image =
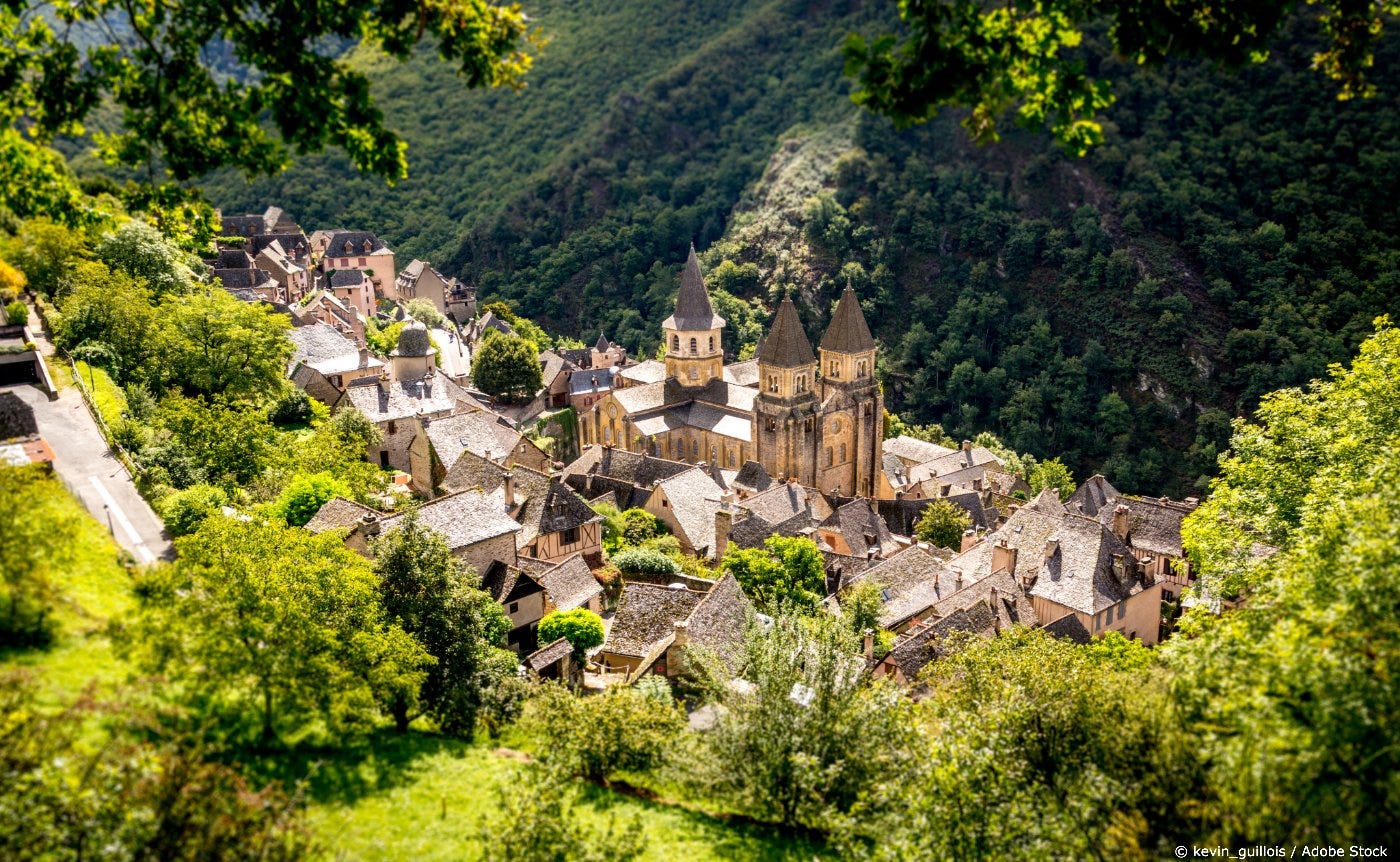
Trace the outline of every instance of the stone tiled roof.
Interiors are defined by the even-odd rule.
[[[440,484],[447,492],[474,489],[489,492],[501,487],[506,469],[482,456],[468,450],[463,450]]]
[[[885,439],[882,444],[883,452],[887,455],[895,456],[907,465],[926,463],[942,457],[956,451],[947,447],[905,435]]]
[[[488,410],[479,409],[465,411],[450,417],[435,420],[427,426],[427,435],[440,462],[449,469],[454,468],[464,451],[500,463],[511,457],[523,436],[500,416]]]
[[[382,513],[363,505],[339,496],[336,496],[323,505],[304,527],[314,533],[319,533],[331,529],[352,528],[363,522],[366,517],[377,520],[382,517]]]
[[[781,368],[805,368],[815,362],[815,357],[809,340],[803,328],[794,304],[789,296],[785,296],[778,308],[770,328],[757,353],[758,361],[766,366]]]
[[[951,566],[961,568],[967,577],[976,580],[992,574],[993,547],[1002,541],[1016,551],[1014,573],[1019,580],[1034,580],[1030,594],[1089,615],[1102,611],[1141,591],[1145,585],[1137,574],[1132,551],[1106,528],[1093,519],[1063,511],[1048,513],[1028,506],[1020,509],[999,529],[974,548],[953,558]],[[1114,555],[1122,557],[1127,576],[1121,581],[1113,571]],[[1055,548],[1047,560],[1046,553],[1048,547]],[[1047,545],[1052,538],[1058,542],[1056,546]]]
[[[878,548],[878,556],[887,556],[896,552],[899,548],[883,518],[871,510],[869,503],[864,500],[854,500],[839,507],[821,523],[822,527],[838,533],[843,537],[853,554],[862,554],[870,548]]]
[[[318,322],[310,325],[293,328],[287,332],[287,338],[294,343],[294,352],[288,363],[288,372],[303,364],[317,364],[327,360],[332,360],[342,357],[354,356],[358,367],[358,347],[336,329],[328,324]]]
[[[279,232],[253,236],[249,238],[245,246],[255,255],[274,244],[278,245],[286,256],[294,260],[304,260],[310,248],[310,244],[304,233],[296,232]]]
[[[1103,476],[1097,473],[1080,485],[1067,501],[1067,505],[1085,515],[1093,517],[1098,515],[1100,510],[1123,495]]]
[[[448,495],[426,503],[416,509],[419,522],[443,535],[452,551],[456,551],[505,534],[515,534],[521,527],[503,511],[497,499],[490,495],[471,490]],[[403,513],[383,518],[381,525],[381,534],[391,531],[402,521]]]
[[[662,481],[660,486],[664,492],[685,539],[691,547],[698,552],[704,549],[713,550],[715,534],[715,515],[719,508],[722,491],[705,471],[698,468],[692,468]]]
[[[526,657],[524,662],[526,666],[537,673],[569,656],[572,652],[572,646],[566,638],[561,637],[553,642],[541,647]]]
[[[882,588],[884,601],[879,620],[881,628],[894,628],[917,616],[924,614],[941,600],[952,595],[961,588],[948,564],[929,550],[918,545],[900,551],[855,577],[849,583],[869,581],[877,584]]]
[[[830,514],[830,509],[820,495],[795,482],[785,482],[773,486],[765,491],[739,502],[738,506],[774,525],[782,524],[796,516],[801,516],[814,524]]]
[[[645,384],[660,383],[666,379],[666,368],[664,362],[656,360],[647,360],[636,364],[619,369],[619,375],[635,384]]]
[[[981,472],[963,473],[971,468],[993,465],[1000,469],[1001,463],[994,453],[984,447],[972,446],[970,452],[959,449],[925,462],[909,467],[907,474],[909,483],[919,483],[935,477],[948,481],[955,481],[965,484],[972,478],[980,478]]]
[[[1183,555],[1182,536],[1182,521],[1195,509],[1192,505],[1164,499],[1148,499],[1129,497],[1120,497],[1111,505],[1105,506],[1098,511],[1097,517],[1100,523],[1111,529],[1115,510],[1118,504],[1128,506],[1128,544],[1133,548],[1180,559]]]
[[[567,370],[573,370],[573,366],[562,356],[551,350],[545,350],[539,352],[539,360],[541,365],[543,386],[548,388],[559,374]]]
[[[542,591],[542,588],[532,575],[520,567],[497,560],[492,562],[482,577],[481,589],[488,593],[498,602],[504,604]]]
[[[213,269],[247,269],[253,266],[253,257],[241,247],[220,249]]]
[[[985,602],[978,602],[965,609],[960,608],[947,616],[926,622],[900,636],[891,649],[890,658],[899,668],[905,679],[912,682],[929,663],[950,653],[952,648],[949,639],[954,633],[963,632],[976,635],[989,636],[994,635],[993,614]]]
[[[657,646],[674,635],[675,623],[688,620],[703,599],[705,594],[685,589],[678,589],[638,582],[625,582],[603,651],[631,657],[647,657]]]
[[[258,268],[247,268],[225,269],[217,268],[212,271],[211,277],[219,280],[223,288],[231,292],[248,291],[258,288],[268,288],[276,286],[276,282],[266,273]]]
[[[611,391],[613,384],[613,370],[605,369],[578,370],[570,376],[569,389],[571,395],[581,395]]]
[[[357,409],[373,422],[379,423],[414,417],[420,414],[449,413],[468,408],[477,403],[449,378],[434,370],[429,382],[411,381],[388,381],[381,386],[375,378],[367,378],[364,382],[356,381],[346,389],[338,408],[349,405]]]
[[[738,362],[726,364],[723,369],[723,379],[732,384],[745,387],[757,387],[759,382],[759,371],[757,358]]]
[[[515,517],[522,527],[518,542],[522,547],[536,539],[539,535],[558,532],[601,520],[586,502],[560,481],[525,467],[518,465],[511,470],[515,480],[514,494],[517,508]]]
[[[649,490],[656,481],[669,478],[691,469],[692,465],[609,447],[594,445],[585,449],[581,456],[563,469],[562,475],[569,484],[577,490],[583,490],[584,484],[570,481],[574,477],[593,477],[610,479],[630,486]]]
[[[846,353],[857,353],[876,349],[875,345],[858,300],[849,284],[845,289],[832,316],[832,320],[821,341],[820,348],[824,350]]]
[[[1018,625],[1030,627],[1038,626],[1041,622],[1030,599],[1017,579],[1009,573],[1002,572],[968,583],[964,587],[933,606],[933,611],[940,616],[946,616],[957,610],[981,601],[995,613],[1002,628]]]
[[[720,328],[725,325],[724,319],[715,314],[704,283],[695,249],[692,244],[683,270],[674,313],[662,324],[665,329],[700,331]]]
[[[613,396],[624,411],[633,416],[653,410],[660,409],[666,405],[666,382],[659,382],[650,384],[629,387],[615,391]]]
[[[1088,644],[1092,639],[1092,635],[1080,620],[1076,614],[1069,613],[1045,625],[1045,631],[1055,637],[1064,639],[1079,644]]]
[[[589,601],[602,594],[602,587],[593,575],[587,563],[580,554],[574,554],[552,568],[541,573],[537,579],[557,609],[562,610],[569,610],[587,605]]]
[[[329,283],[332,288],[343,288],[360,286],[368,280],[368,276],[360,269],[341,269],[333,272],[329,279]]]
[[[754,460],[749,460],[744,463],[730,486],[752,493],[765,491],[774,485],[774,481],[760,463]]]
[[[687,629],[690,644],[715,653],[732,668],[736,665],[741,654],[744,637],[752,610],[752,604],[732,574],[726,572],[707,593],[689,617]]]
[[[373,233],[361,231],[338,231],[330,234],[327,244],[325,255],[329,257],[344,257],[361,255],[386,250],[386,244]],[[365,248],[365,241],[369,242],[368,252]],[[350,243],[350,250],[346,251],[346,243]]]

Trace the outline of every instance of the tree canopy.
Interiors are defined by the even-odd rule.
[[[996,141],[1003,114],[1014,108],[1018,125],[1048,128],[1067,149],[1080,154],[1104,140],[1098,114],[1113,102],[1110,65],[1090,62],[1082,43],[1105,20],[1113,52],[1137,65],[1156,64],[1175,57],[1204,57],[1231,67],[1263,61],[1272,40],[1299,3],[1191,3],[1021,2],[989,6],[969,0],[901,0],[898,13],[907,30],[898,36],[887,34],[870,41],[854,34],[846,43],[847,72],[860,80],[854,100],[904,126],[928,120],[942,106],[970,108],[964,127],[979,141]],[[1322,46],[1313,58],[1313,67],[1339,83],[1339,99],[1370,95],[1375,91],[1368,76],[1385,22],[1400,12],[1395,0],[1369,0],[1359,3],[1325,0],[1317,17]]]
[[[761,608],[771,613],[784,609],[807,611],[814,610],[825,594],[825,575],[822,555],[814,542],[804,537],[786,537],[775,535],[765,540],[763,548],[744,549],[731,544],[721,561],[721,569],[732,573],[746,594]]]
[[[960,550],[962,546],[962,535],[973,523],[967,511],[957,504],[945,499],[936,499],[924,509],[914,527],[915,536],[920,541],[930,543],[938,547]]]
[[[472,358],[472,380],[477,387],[493,397],[508,401],[526,402],[543,386],[542,373],[536,344],[519,336],[494,334],[489,336],[482,341]]]

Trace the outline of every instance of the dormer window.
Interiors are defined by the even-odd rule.
[[[347,255],[351,254],[353,250],[353,244],[348,240],[343,244],[344,253]]]
[[[363,242],[362,246],[365,253],[369,253],[372,249],[372,243],[367,239]]]

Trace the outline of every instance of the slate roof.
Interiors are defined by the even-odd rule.
[[[447,495],[423,504],[416,509],[419,522],[443,535],[450,549],[456,551],[505,534],[515,534],[521,527],[503,511],[497,498],[471,489]],[[401,513],[385,517],[381,522],[381,533],[387,533],[398,525],[405,516]]]
[[[968,607],[975,602],[983,602],[994,612],[1003,628],[1018,625],[1033,627],[1041,624],[1032,602],[1017,579],[1009,573],[1002,572],[971,582],[965,582],[965,587],[933,605],[934,612],[940,616],[946,616],[958,609]]]
[[[689,617],[687,629],[690,644],[714,652],[731,668],[736,666],[741,655],[744,637],[752,610],[752,604],[732,574],[726,572],[704,596]]]
[[[288,361],[288,373],[303,364],[316,365],[327,361],[353,356],[355,360],[355,368],[359,363],[359,348],[335,328],[325,323],[318,322],[313,324],[294,328],[288,331],[286,337],[294,343],[294,353]]]
[[[723,371],[723,380],[735,385],[752,388],[757,387],[759,382],[759,372],[757,358],[724,365]]]
[[[596,369],[588,370],[580,369],[571,375],[569,383],[569,390],[571,395],[582,395],[607,392],[613,390],[613,369]]]
[[[572,646],[566,638],[562,637],[538,649],[526,657],[524,661],[525,665],[537,673],[569,656],[572,652]]]
[[[487,592],[498,602],[504,604],[542,591],[541,587],[532,575],[519,567],[498,560],[493,562],[482,576],[481,589]]]
[[[925,613],[941,600],[956,593],[959,588],[954,574],[948,564],[931,551],[917,545],[902,550],[853,578],[847,584],[868,581],[879,584],[886,596],[878,622],[882,628],[894,628],[917,616]]]
[[[899,548],[883,518],[871,510],[869,503],[864,500],[856,499],[839,507],[821,522],[820,526],[840,534],[854,555],[860,555],[872,547],[878,549],[878,556],[887,556],[895,553]]]
[[[1111,531],[1092,519],[1060,509],[1059,514],[1026,506],[1009,517],[1006,523],[977,546],[953,558],[949,565],[961,568],[966,576],[975,580],[992,574],[991,560],[994,546],[1002,540],[1016,552],[1014,573],[1018,579],[1034,578],[1030,594],[1089,615],[1100,612],[1141,591],[1144,585],[1139,575],[1128,577],[1126,586],[1114,575],[1112,567],[1114,554],[1122,555],[1126,567],[1135,568],[1134,554]],[[1048,539],[1058,540],[1058,548],[1047,561],[1045,555]]]
[[[633,386],[615,391],[614,397],[623,411],[635,418],[637,415],[661,408],[666,405],[666,384],[662,382]]]
[[[344,257],[361,255],[381,251],[387,248],[385,243],[372,232],[358,231],[337,231],[330,234],[326,247],[325,256],[330,257]],[[350,243],[351,249],[346,252],[345,243]],[[367,252],[364,245],[367,240],[370,244]]]
[[[725,324],[724,319],[715,314],[703,280],[694,246],[692,244],[683,270],[674,313],[663,322],[663,328],[680,330],[701,331],[722,328]]]
[[[363,505],[339,496],[336,496],[323,505],[304,527],[314,533],[320,533],[331,529],[352,528],[360,524],[367,516],[377,520],[382,517],[382,513]]]
[[[935,460],[956,451],[950,448],[905,435],[885,439],[881,447],[886,455],[891,455],[910,466]]]
[[[820,343],[820,349],[830,351],[845,353],[856,353],[875,350],[875,343],[854,292],[848,283],[838,302],[830,324]]]
[[[456,412],[460,403],[476,405],[475,401],[446,375],[434,371],[428,384],[418,381],[389,381],[382,387],[374,377],[355,381],[347,387],[338,407],[347,404],[359,410],[372,421],[379,423],[417,416],[422,413]]]
[[[38,434],[38,425],[32,408],[17,395],[8,391],[0,391],[0,440],[10,440]]]
[[[984,470],[976,470],[993,464],[998,469],[1002,466],[999,459],[990,450],[980,446],[972,446],[970,452],[958,449],[934,459],[911,466],[907,471],[907,479],[909,483],[914,484],[936,477],[946,482],[965,484],[973,478],[980,478]],[[974,472],[967,472],[970,468]]]
[[[660,383],[666,379],[666,368],[664,362],[656,360],[647,360],[636,364],[619,369],[618,374],[623,378],[636,384],[645,384]]]
[[[752,493],[762,492],[773,486],[774,481],[760,463],[754,460],[749,460],[744,463],[730,486]]]
[[[477,489],[488,492],[493,491],[502,485],[505,468],[469,450],[463,450],[457,460],[447,472],[441,484],[446,491]]]
[[[303,232],[281,232],[256,235],[249,238],[245,245],[255,255],[275,243],[281,247],[283,253],[294,260],[304,260],[310,247],[309,241]]]
[[[1095,474],[1078,487],[1065,503],[1085,515],[1093,517],[1098,515],[1100,510],[1123,495],[1103,476]]]
[[[795,517],[800,517],[809,523],[818,522],[831,514],[830,508],[819,494],[795,482],[784,482],[773,486],[765,491],[739,502],[738,506],[774,525],[782,524]]]
[[[266,228],[263,215],[226,215],[221,217],[221,235],[226,236],[245,236],[255,233],[262,233]]]
[[[546,388],[550,387],[553,381],[558,375],[566,370],[572,370],[572,365],[562,356],[551,350],[539,351],[539,361],[541,366],[543,386]]]
[[[677,589],[639,582],[625,582],[603,651],[630,657],[646,657],[665,640],[673,636],[676,622],[688,620],[706,594],[686,589]]]
[[[816,361],[812,348],[790,296],[785,296],[779,306],[769,330],[758,350],[757,358],[763,365],[781,368],[797,368],[809,366]]]
[[[518,542],[522,547],[536,539],[539,535],[558,532],[601,520],[586,502],[560,481],[525,467],[518,465],[511,470],[515,480],[514,494],[517,510],[515,517],[522,527]]]
[[[1051,622],[1044,626],[1045,631],[1052,636],[1070,641],[1079,644],[1087,644],[1092,640],[1092,636],[1075,613],[1069,613]]]
[[[587,563],[580,554],[574,554],[558,564],[536,576],[536,580],[540,583],[557,609],[562,610],[569,610],[587,605],[589,601],[602,594],[602,587],[593,575]]]
[[[715,544],[715,515],[720,506],[721,490],[706,472],[698,468],[692,468],[661,481],[661,485],[685,540],[696,553],[706,549],[712,552]]]
[[[328,285],[333,288],[347,288],[360,286],[368,280],[368,276],[360,269],[340,269],[331,274]]]
[[[507,460],[514,452],[523,436],[499,416],[486,409],[464,411],[453,416],[434,420],[427,425],[426,433],[440,463],[449,469],[454,468],[465,451],[498,462]]]
[[[1098,521],[1111,530],[1114,512],[1118,505],[1126,505],[1128,509],[1129,528],[1127,543],[1133,548],[1180,559],[1184,555],[1181,532],[1183,519],[1195,509],[1192,505],[1164,499],[1148,499],[1129,497],[1121,497],[1112,505],[1105,506],[1098,511]]]
[[[964,632],[977,635],[990,636],[994,634],[993,614],[986,602],[978,602],[965,609],[960,608],[947,616],[923,623],[898,637],[891,650],[889,657],[899,668],[905,679],[912,682],[929,663],[953,652],[948,640],[955,632]]]
[[[241,247],[235,248],[220,249],[213,269],[247,269],[253,266],[253,257]]]
[[[570,486],[580,491],[588,490],[588,479],[605,479],[613,482],[595,485],[593,490],[617,490],[617,482],[629,489],[634,487],[644,489],[648,492],[656,481],[669,478],[694,468],[688,464],[604,446],[594,445],[586,448],[579,458],[564,468],[561,475]]]
[[[236,293],[240,291],[250,291],[256,288],[276,287],[276,283],[270,275],[259,269],[251,267],[246,268],[214,269],[211,273],[211,277],[219,280],[225,290]]]

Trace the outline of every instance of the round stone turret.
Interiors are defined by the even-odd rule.
[[[427,330],[422,322],[414,320],[404,326],[399,335],[395,349],[391,356],[417,357],[429,355],[432,349]]]

